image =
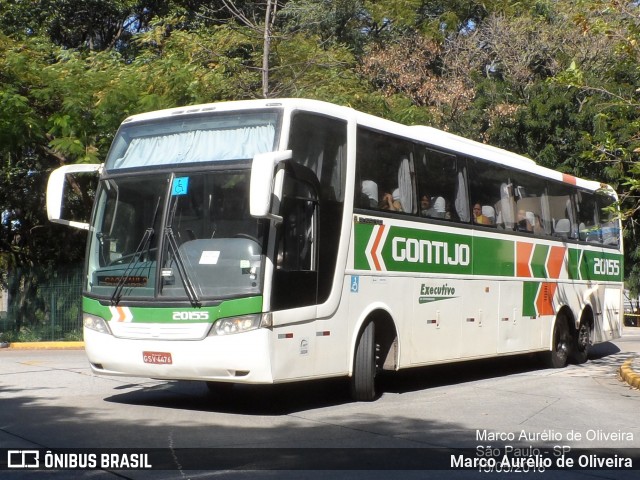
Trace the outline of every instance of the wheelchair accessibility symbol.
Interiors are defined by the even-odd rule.
[[[351,293],[358,293],[359,291],[359,276],[355,275],[352,275],[351,278]]]

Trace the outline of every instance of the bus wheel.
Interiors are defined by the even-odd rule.
[[[545,353],[545,363],[550,368],[562,368],[566,366],[568,360],[569,352],[572,342],[572,338],[565,315],[562,314],[557,316],[554,328],[553,335],[552,350]]]
[[[353,374],[351,378],[351,394],[353,399],[357,401],[370,401],[374,400],[376,396],[375,383],[376,372],[375,353],[375,326],[374,322],[369,322],[361,333],[356,348],[354,362]]]
[[[577,364],[581,364],[587,362],[591,340],[590,337],[590,324],[586,321],[582,321],[579,328],[574,337],[573,348],[572,347],[571,357],[572,361]]]

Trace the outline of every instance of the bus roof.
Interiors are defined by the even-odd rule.
[[[508,167],[540,175],[561,182],[570,183],[589,190],[607,189],[613,192],[611,188],[598,182],[579,178],[538,165],[534,160],[503,149],[475,141],[431,127],[420,125],[408,126],[358,111],[352,108],[317,100],[294,98],[280,98],[274,99],[241,100],[188,106],[155,111],[133,115],[124,120],[123,124],[187,115],[196,115],[205,113],[255,109],[280,108],[290,111],[300,109],[353,120],[359,124],[395,135],[406,137],[429,145],[476,158],[504,165]]]

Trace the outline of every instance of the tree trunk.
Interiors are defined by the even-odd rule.
[[[264,99],[269,97],[269,59],[271,40],[271,36],[272,16],[275,17],[275,9],[271,0],[267,0],[267,5],[265,17],[264,34],[263,50],[262,73],[262,91]]]

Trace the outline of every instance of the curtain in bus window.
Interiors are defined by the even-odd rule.
[[[460,170],[457,175],[457,187],[455,201],[455,207],[460,221],[465,222],[470,222],[470,213],[469,201],[467,197],[467,190],[468,192],[467,184],[466,175],[464,170]]]
[[[273,124],[246,128],[215,130],[196,130],[172,134],[134,138],[129,145],[124,156],[115,161],[113,168],[124,168],[139,167],[149,165],[162,165],[180,163],[193,163],[224,160],[249,159],[260,153],[272,151],[275,129]]]
[[[552,234],[552,228],[551,215],[549,205],[549,196],[544,192],[541,196],[542,221],[542,225],[544,229],[544,233],[548,235]]]
[[[513,205],[514,201],[512,193],[512,184],[502,183],[500,186],[500,205],[501,223],[504,224],[504,229],[513,230],[515,225],[514,213],[514,209]]]
[[[407,158],[403,158],[398,172],[398,182],[400,197],[400,201],[404,212],[414,213],[414,195],[413,191],[412,178],[409,161]]]

